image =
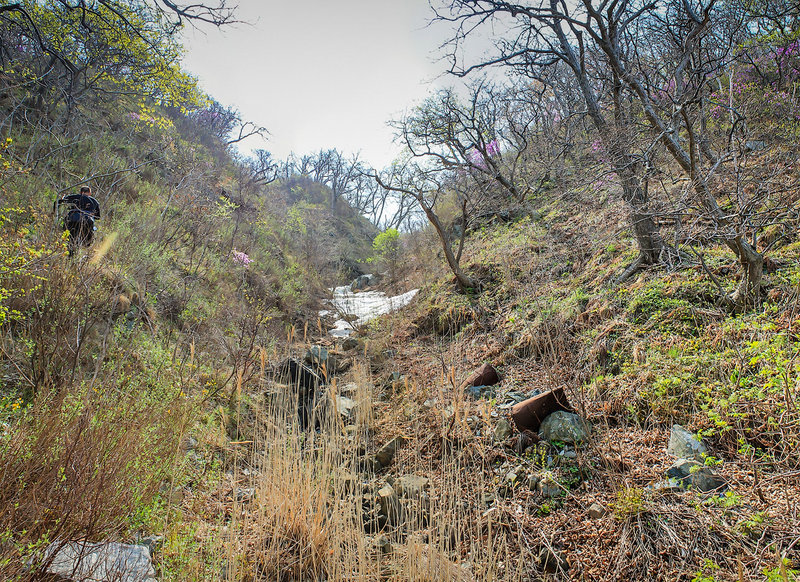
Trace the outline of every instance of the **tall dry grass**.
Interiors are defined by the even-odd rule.
[[[359,361],[346,379],[328,385],[326,403],[339,391],[359,403],[354,418],[347,424],[329,404],[316,406],[318,429],[302,431],[298,419],[297,390],[262,376],[258,386],[267,396],[253,395],[247,411],[251,441],[239,441],[227,447],[234,488],[229,494],[232,504],[216,548],[225,578],[240,581],[370,581],[525,580],[530,576],[533,551],[521,546],[517,535],[519,524],[509,523],[481,502],[481,491],[497,491],[490,465],[466,420],[469,406],[463,400],[452,401],[452,379],[443,375],[432,385],[405,384],[394,401],[380,401],[365,361]],[[375,520],[378,490],[406,473],[430,478],[429,485],[420,495],[394,499],[389,523]],[[389,468],[375,471],[369,460],[386,439],[397,434],[407,439]],[[433,396],[449,411],[419,409],[419,418],[397,425],[399,402],[418,403]]]

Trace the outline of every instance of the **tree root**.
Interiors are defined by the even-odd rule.
[[[645,257],[640,253],[635,260],[625,269],[621,275],[614,280],[613,285],[617,286],[625,282],[629,279],[641,268],[646,265]]]

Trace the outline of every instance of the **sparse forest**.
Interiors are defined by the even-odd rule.
[[[183,67],[182,28],[225,27],[237,22],[237,10],[222,0],[196,4],[166,0],[0,0],[0,578],[4,580],[224,581],[429,581],[652,580],[789,582],[800,578],[800,8],[791,0],[544,0],[523,4],[486,0],[435,0],[428,19],[448,32],[439,64],[453,82],[388,121],[403,154],[384,168],[336,146],[279,158],[267,150],[241,147],[270,133],[209,93]],[[85,186],[101,209],[85,232],[69,229],[79,210],[65,202]],[[478,57],[472,43],[492,46]]]

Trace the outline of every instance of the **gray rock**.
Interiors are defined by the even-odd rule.
[[[128,545],[115,542],[99,543],[67,542],[53,542],[45,550],[43,560],[50,563],[46,573],[81,582],[102,582],[106,581],[123,582],[156,582],[155,570],[152,564],[149,548],[142,545]]]
[[[387,555],[393,553],[393,547],[388,537],[382,534],[374,541],[376,546],[382,554]]]
[[[400,509],[399,501],[394,489],[390,485],[386,485],[378,490],[377,495],[377,500],[381,514],[387,517],[391,521],[395,521]]]
[[[666,472],[668,477],[679,479],[683,479],[688,477],[692,474],[693,470],[696,471],[702,468],[702,464],[696,460],[678,459],[673,464]]]
[[[707,451],[705,445],[694,435],[681,426],[676,424],[672,428],[667,449],[669,453],[683,459],[693,459],[702,460]]]
[[[528,476],[528,487],[531,491],[535,491],[538,489],[538,485],[540,481],[540,476],[535,474],[533,474]]]
[[[606,514],[606,510],[601,504],[594,502],[589,508],[587,512],[590,518],[594,519],[598,519],[602,517]]]
[[[323,369],[329,375],[333,374],[337,369],[337,363],[336,359],[326,348],[319,346],[312,346],[306,353],[304,358],[305,362],[314,368]]]
[[[546,472],[541,475],[537,485],[537,489],[543,496],[552,498],[560,496],[562,493],[562,488],[550,472]]]
[[[587,422],[576,414],[561,410],[548,415],[542,423],[540,427],[539,434],[542,439],[549,441],[558,441],[568,443],[577,443],[585,440],[590,435],[590,428]]]
[[[564,572],[570,569],[569,563],[563,552],[547,547],[543,547],[540,552],[538,558],[539,566],[544,572],[551,573],[555,573],[560,571]]]
[[[519,482],[523,481],[525,477],[524,469],[520,464],[506,474],[504,480],[507,485],[513,486]]]
[[[705,467],[690,476],[689,482],[692,487],[704,492],[709,492],[723,489],[727,485],[725,480],[709,468]]]
[[[357,349],[359,347],[359,343],[357,339],[350,337],[346,337],[342,342],[342,349],[345,351],[349,351]]]
[[[377,284],[379,280],[378,276],[374,274],[366,274],[358,277],[352,281],[350,287],[353,292],[367,288],[373,286]]]
[[[151,556],[163,545],[164,541],[164,536],[158,535],[150,535],[139,539],[137,545],[141,545],[147,547],[149,552]]]
[[[494,433],[494,437],[496,441],[504,441],[510,437],[512,433],[512,429],[509,423],[504,419],[500,419],[497,423]]]
[[[335,395],[335,405],[337,411],[345,423],[351,423],[355,418],[357,403],[353,400],[345,396]]]
[[[667,476],[681,486],[685,488],[691,487],[703,492],[709,492],[725,487],[726,482],[710,468],[692,459],[678,459],[667,471]]]
[[[467,386],[464,390],[466,395],[475,400],[482,399],[491,399],[496,397],[496,389],[492,386]]]
[[[745,143],[745,150],[748,152],[754,152],[761,151],[766,149],[766,142],[759,140],[747,140]]]
[[[191,436],[187,436],[183,441],[181,445],[182,450],[187,451],[192,451],[198,447],[198,440]]]
[[[236,497],[236,501],[240,503],[247,503],[252,502],[256,495],[256,489],[251,487],[249,488],[237,488],[235,493]]]
[[[394,438],[381,447],[375,456],[376,460],[380,463],[381,467],[387,467],[391,464],[398,449],[405,441],[405,437],[399,436]]]
[[[394,483],[394,489],[400,498],[414,498],[419,497],[422,492],[429,487],[430,480],[428,478],[414,475],[404,475],[397,478]]]

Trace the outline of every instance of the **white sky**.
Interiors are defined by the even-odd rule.
[[[187,52],[184,67],[199,78],[202,88],[221,103],[238,109],[244,119],[266,127],[272,135],[265,145],[253,137],[241,149],[264,148],[280,159],[292,152],[303,154],[334,147],[348,153],[360,152],[363,160],[381,168],[395,157],[398,150],[392,144],[392,130],[385,123],[425,97],[433,87],[456,83],[453,77],[443,76],[445,62],[435,63],[440,43],[448,36],[448,27],[438,24],[427,26],[432,14],[426,0],[239,0],[238,19],[252,24],[217,29],[188,30],[185,34]]]

